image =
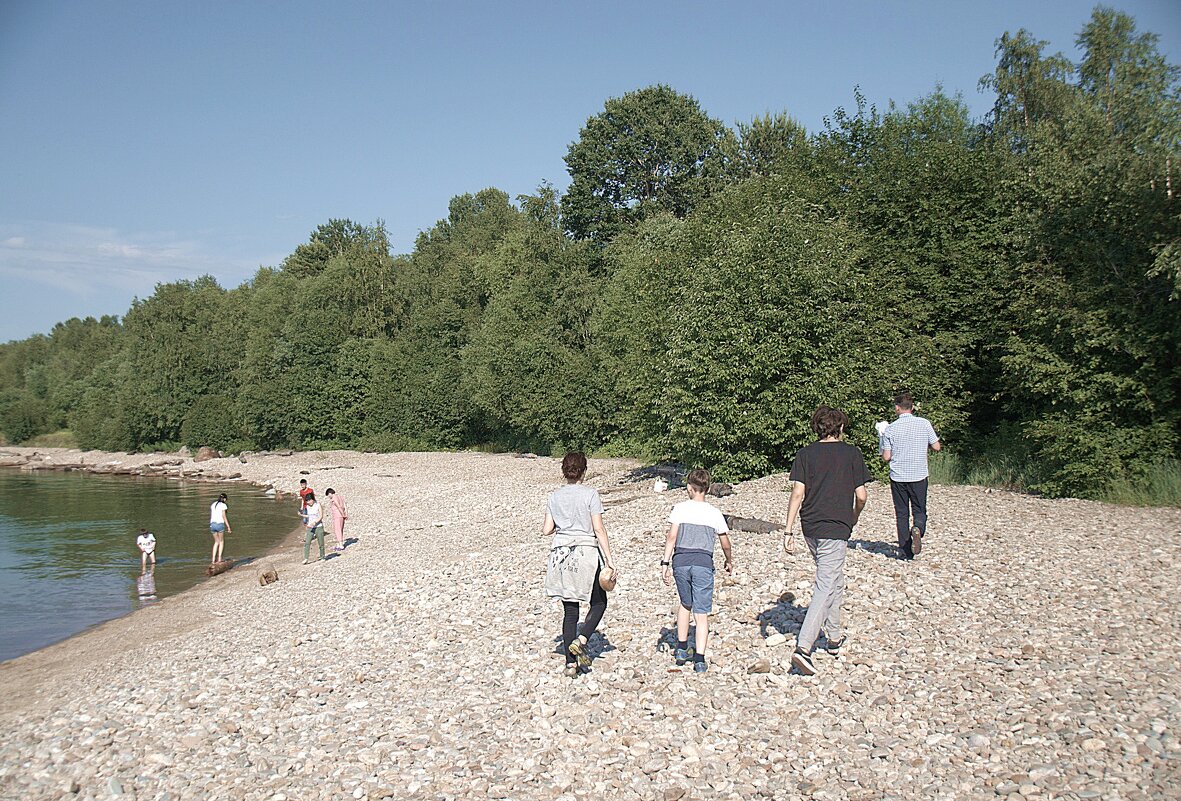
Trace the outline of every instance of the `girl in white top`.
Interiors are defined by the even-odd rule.
[[[232,532],[228,519],[227,511],[228,507],[226,494],[222,493],[210,507],[210,530],[214,540],[211,556],[211,565],[222,560],[224,544],[224,535]]]

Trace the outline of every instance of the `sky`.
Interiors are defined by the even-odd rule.
[[[1070,0],[847,0],[843,2],[557,2],[375,2],[288,0],[0,0],[0,343],[44,332],[70,317],[124,315],[135,297],[147,298],[157,284],[211,275],[228,288],[250,280],[260,266],[277,266],[320,225],[338,217],[369,225],[383,219],[395,253],[410,253],[418,234],[446,216],[450,198],[494,186],[515,197],[548,182],[563,191],[569,181],[563,158],[584,124],[612,97],[660,82],[697,99],[707,114],[729,125],[783,110],[814,132],[837,107],[853,108],[855,88],[879,108],[910,103],[936,89],[960,94],[976,118],[988,113],[994,97],[977,89],[978,79],[995,68],[995,39],[1021,27],[1077,61],[1076,38],[1095,4]],[[1129,0],[1109,4],[1135,17],[1139,31],[1156,33],[1169,63],[1181,64],[1181,1]]]

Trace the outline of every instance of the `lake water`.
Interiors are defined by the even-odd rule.
[[[0,468],[0,660],[10,659],[66,638],[100,622],[115,618],[204,581],[212,544],[208,527],[209,506],[222,491],[228,495],[228,516],[234,533],[226,537],[224,559],[245,560],[255,559],[278,544],[299,522],[294,501],[268,499],[261,490],[250,485],[198,483],[164,479],[70,473],[26,472]],[[141,526],[155,533],[157,565],[142,575],[140,553],[134,542]]]

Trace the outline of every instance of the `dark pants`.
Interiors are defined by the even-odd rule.
[[[891,481],[891,488],[896,517],[898,542],[901,549],[909,553],[911,548],[911,517],[913,512],[913,525],[919,529],[921,534],[925,535],[927,522],[927,507],[928,479],[913,482],[905,482]]]
[[[607,605],[607,592],[599,585],[599,574],[601,568],[596,573],[591,596],[588,614],[583,626],[581,634],[589,640],[601,621]],[[575,663],[576,659],[569,651],[569,647],[576,637],[580,605],[576,602],[563,601],[563,611],[562,644],[567,664]]]

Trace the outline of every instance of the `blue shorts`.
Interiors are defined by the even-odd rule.
[[[210,529],[211,533],[223,533],[226,529],[226,525],[223,523],[210,523]]]
[[[681,604],[696,614],[708,614],[712,612],[715,568],[692,565],[673,567],[673,577],[676,584]]]

